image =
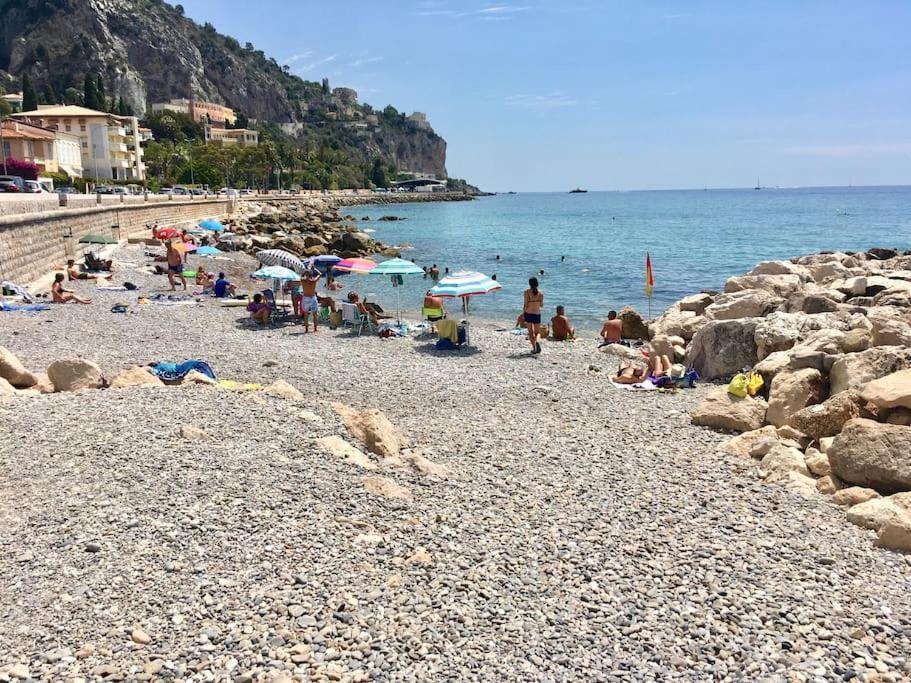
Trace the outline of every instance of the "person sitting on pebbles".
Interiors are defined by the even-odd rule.
[[[74,259],[67,259],[66,269],[67,279],[71,281],[78,280],[86,280],[90,279],[99,280],[110,280],[113,276],[112,272],[104,275],[94,273],[90,274],[82,271],[75,265]]]
[[[569,320],[565,314],[565,308],[562,304],[556,307],[556,314],[551,320],[551,330],[554,341],[575,341],[576,333],[576,329],[572,327]]]
[[[65,277],[63,273],[57,273],[51,288],[52,301],[55,303],[66,303],[73,302],[83,304],[91,304],[92,300],[87,298],[83,298],[79,296],[71,290],[64,288],[63,283]]]
[[[250,314],[251,319],[263,326],[268,325],[270,321],[270,309],[269,304],[265,302],[262,294],[258,293],[254,295],[252,302],[247,305],[247,310]]]

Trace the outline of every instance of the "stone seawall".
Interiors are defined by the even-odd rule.
[[[98,233],[123,239],[140,234],[151,223],[167,224],[224,216],[232,212],[235,205],[233,201],[224,198],[206,200],[123,203],[119,202],[86,208],[68,208],[0,217],[0,279],[29,284],[64,263],[67,258],[81,256],[84,247],[77,242],[87,234]]]

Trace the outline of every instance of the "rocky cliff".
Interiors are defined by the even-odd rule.
[[[108,98],[122,99],[137,115],[146,111],[151,103],[189,96],[226,105],[254,120],[297,125],[300,137],[315,129],[349,139],[351,149],[363,157],[380,156],[395,164],[398,169],[445,175],[445,141],[431,130],[412,125],[402,116],[384,116],[367,105],[340,99],[320,83],[303,80],[253,46],[217,32],[211,24],[200,25],[184,16],[181,7],[156,0],[0,0],[0,83],[14,88],[27,72],[42,98],[79,104],[86,72],[101,74]]]

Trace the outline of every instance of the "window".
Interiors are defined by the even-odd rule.
[[[84,124],[80,124],[80,130],[81,132],[85,132],[86,130],[86,125]]]
[[[71,132],[71,127],[70,123],[66,123],[65,126],[65,131],[67,132]]]
[[[88,147],[88,146],[87,142],[83,141],[81,144],[81,145],[83,149],[87,149]]]
[[[46,158],[49,159],[53,159],[54,155],[53,151],[53,147],[52,143],[46,143]]]
[[[26,141],[26,156],[31,159],[34,155],[33,143],[30,141]]]
[[[3,144],[3,157],[6,158],[10,158],[11,156],[11,149],[10,144],[8,141],[4,141]]]

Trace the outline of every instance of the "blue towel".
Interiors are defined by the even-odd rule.
[[[5,311],[41,311],[50,310],[50,306],[42,304],[17,304],[4,302],[0,302],[0,310]]]
[[[163,380],[168,381],[177,381],[181,380],[191,371],[195,370],[205,375],[214,380],[217,380],[215,373],[208,364],[202,361],[191,359],[180,363],[160,362],[151,364],[151,369],[153,373]]]

